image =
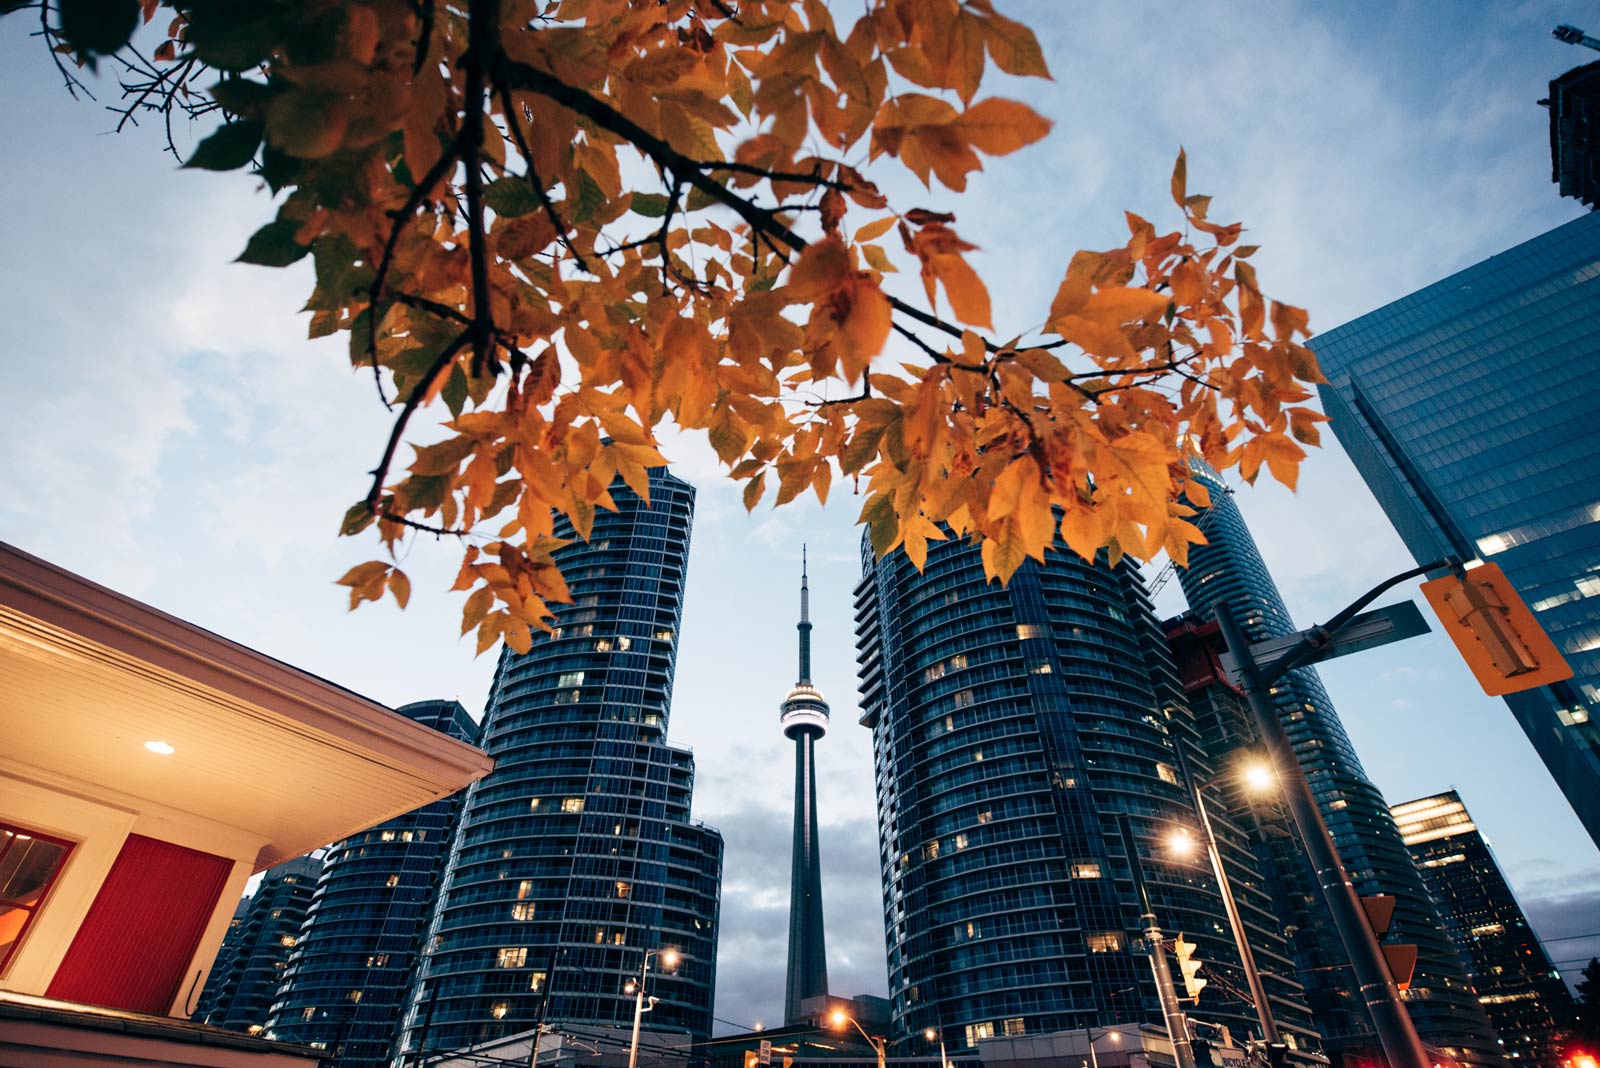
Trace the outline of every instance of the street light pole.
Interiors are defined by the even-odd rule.
[[[1282,787],[1282,794],[1299,831],[1305,849],[1355,973],[1357,983],[1380,1042],[1392,1068],[1431,1068],[1431,1062],[1407,1013],[1359,897],[1343,865],[1277,711],[1270,699],[1270,687],[1292,668],[1307,661],[1306,650],[1298,648],[1273,662],[1271,673],[1264,674],[1252,654],[1250,644],[1226,602],[1216,607],[1216,618],[1227,646],[1239,665],[1239,681]],[[1385,587],[1381,587],[1334,618],[1323,630],[1325,639]]]
[[[645,1012],[653,1010],[656,998],[650,998],[650,1009],[645,1008],[645,988],[651,957],[660,956],[664,965],[670,968],[676,964],[678,955],[674,949],[656,949],[645,952],[635,990],[636,999],[628,1064],[628,1068],[636,1068],[641,1029],[642,1016]]]
[[[1174,1057],[1177,1068],[1196,1068],[1185,1016],[1178,1002],[1165,954],[1162,932],[1151,905],[1131,823],[1126,813],[1120,813],[1118,821],[1140,908],[1143,931],[1148,948],[1157,991],[1169,1037],[1174,1047]]]
[[[1218,780],[1198,784],[1189,774],[1181,740],[1175,747],[1181,768],[1191,788],[1192,799],[1199,817],[1203,838],[1247,979],[1265,1042],[1273,1043],[1279,1042],[1279,1035],[1267,996],[1223,862],[1203,796],[1204,789]]]
[[[952,1068],[947,1056],[941,1027],[937,1029],[931,1028],[925,1030],[924,1037],[930,1041],[937,1040],[939,1046],[940,1054],[941,1068]]]
[[[869,1043],[875,1051],[877,1059],[877,1068],[885,1068],[886,1058],[886,1038],[869,1035],[854,1018],[836,1009],[832,1014],[832,1020],[837,1027],[847,1022],[854,1026]]]

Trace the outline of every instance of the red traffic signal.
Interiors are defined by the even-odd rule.
[[[1496,563],[1483,563],[1458,576],[1453,574],[1422,583],[1421,589],[1486,694],[1494,697],[1570,678],[1574,673]]]

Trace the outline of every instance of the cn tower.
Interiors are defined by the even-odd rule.
[[[828,993],[820,871],[814,755],[814,743],[826,733],[830,712],[827,702],[811,682],[809,594],[804,548],[802,550],[801,616],[797,627],[799,639],[799,677],[780,707],[783,733],[795,742],[795,799],[785,1017],[785,1024],[801,1022],[801,1002]]]

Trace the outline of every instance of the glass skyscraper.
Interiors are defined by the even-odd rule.
[[[1565,1062],[1561,1039],[1573,1021],[1573,999],[1526,919],[1488,845],[1454,790],[1394,806],[1392,811],[1406,843],[1435,898],[1455,945],[1464,949],[1480,999],[1498,1031],[1509,1060],[1542,1068],[1560,1068]]]
[[[1422,1040],[1469,1065],[1501,1065],[1496,1038],[1381,794],[1366,775],[1314,667],[1293,671],[1271,691],[1280,717],[1348,873],[1361,895],[1391,894],[1396,900],[1390,941],[1417,944],[1419,961],[1405,1003]],[[1191,474],[1209,489],[1212,504],[1195,520],[1209,544],[1190,547],[1188,568],[1178,568],[1177,575],[1190,608],[1202,619],[1211,620],[1218,605],[1228,603],[1246,636],[1254,643],[1296,632],[1296,628],[1226,483],[1210,468],[1194,463]],[[1375,1047],[1365,1009],[1348,985],[1329,981],[1320,961],[1349,964],[1340,944],[1325,928],[1301,944],[1315,1012],[1331,1054],[1352,1058]],[[1312,905],[1298,922],[1307,922],[1321,912]]]
[[[273,1004],[314,893],[322,863],[320,855],[295,857],[265,871],[254,893],[240,902],[196,1006],[195,1018],[214,1026],[258,1034],[267,1025]]]
[[[1600,602],[1600,329],[1600,213],[1588,214],[1311,340],[1328,382],[1320,391],[1334,431],[1419,564],[1447,555],[1492,560],[1501,566],[1576,673],[1572,679],[1505,698],[1510,709],[1592,837],[1600,844]]]
[[[610,488],[618,511],[597,510],[588,541],[559,524],[556,536],[574,539],[554,555],[571,590],[572,604],[554,606],[554,632],[535,635],[529,654],[502,651],[479,742],[497,761],[493,772],[469,789],[410,1017],[404,1049],[450,1050],[551,1024],[631,1025],[635,996],[625,988],[650,950],[672,948],[681,956],[676,968],[653,967],[647,993],[660,1000],[644,1020],[648,1028],[705,1037],[710,1034],[723,846],[719,832],[689,819],[695,760],[689,750],[665,743],[694,498],[691,486],[659,469],[650,471],[648,505],[619,481]]]
[[[331,1068],[380,1068],[388,1064],[399,1030],[399,1022],[436,897],[464,794],[455,794],[393,819],[330,846],[295,948],[290,954],[267,1030],[267,1037],[326,1050]],[[474,742],[479,728],[458,701],[432,700],[405,705],[395,711],[459,740]]]
[[[864,542],[856,606],[863,717],[873,736],[889,978],[895,1034],[911,1037],[936,1028],[953,1048],[996,1036],[1041,1034],[1115,1023],[1162,1021],[1118,825],[1119,813],[1131,816],[1157,917],[1165,932],[1185,934],[1220,978],[1189,1011],[1193,1019],[1226,1025],[1240,1038],[1255,1031],[1255,1013],[1226,986],[1244,987],[1225,913],[1204,858],[1180,860],[1165,845],[1174,829],[1198,827],[1183,774],[1212,774],[1137,569],[1086,564],[1059,544],[1047,567],[1027,561],[1006,586],[986,582],[978,548],[955,539],[933,544],[921,573],[899,552],[878,560]],[[1260,963],[1288,968],[1287,952],[1238,830],[1219,810],[1217,833],[1242,880],[1234,887],[1257,943],[1271,948]],[[1292,990],[1275,981],[1284,1028],[1314,1043],[1305,1009]]]

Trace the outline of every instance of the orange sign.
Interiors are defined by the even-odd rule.
[[[1485,563],[1466,571],[1464,578],[1449,575],[1422,583],[1421,589],[1485,693],[1495,697],[1570,678],[1574,673],[1497,564]]]

